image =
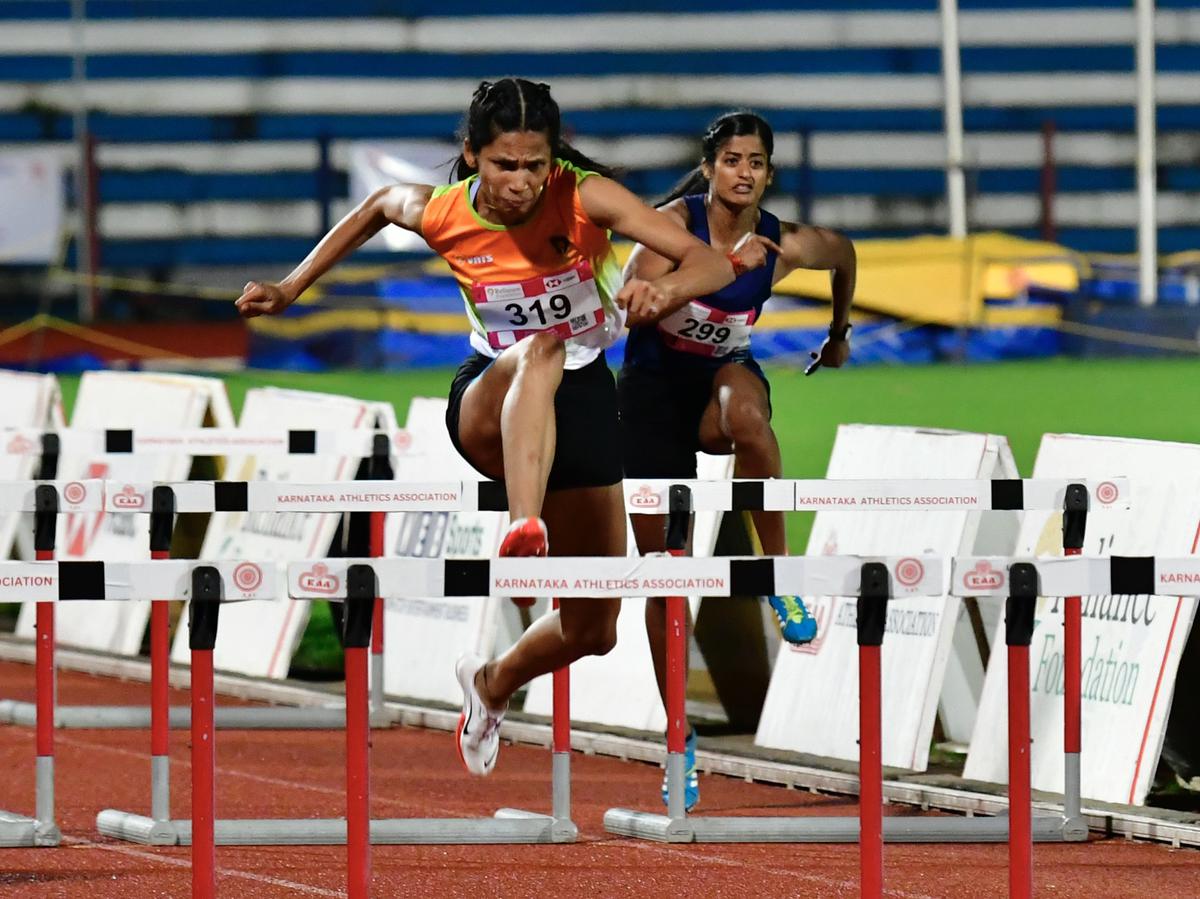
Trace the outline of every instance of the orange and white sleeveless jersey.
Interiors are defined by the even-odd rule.
[[[621,334],[625,316],[613,300],[623,281],[607,231],[591,222],[582,206],[576,186],[592,174],[562,160],[555,160],[537,209],[529,220],[512,228],[483,220],[474,207],[472,195],[478,176],[434,190],[421,220],[421,232],[428,245],[447,261],[461,289],[472,328],[471,345],[480,352],[493,358],[525,336],[543,331],[556,333],[566,341],[566,369],[579,369],[593,360]]]

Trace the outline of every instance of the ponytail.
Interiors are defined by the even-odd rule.
[[[664,206],[676,200],[689,195],[706,192],[709,183],[704,174],[702,166],[697,166],[686,175],[674,186],[669,194],[656,205],[656,207]]]

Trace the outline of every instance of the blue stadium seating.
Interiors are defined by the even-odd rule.
[[[88,125],[100,145],[273,146],[275,142],[334,142],[412,138],[453,139],[467,95],[446,108],[405,102],[406,93],[514,73],[550,81],[612,78],[726,79],[731,86],[753,84],[755,78],[857,78],[902,93],[908,77],[936,84],[942,67],[936,39],[917,41],[880,34],[877,45],[777,47],[733,52],[684,44],[655,48],[490,50],[465,43],[478,35],[480,4],[463,0],[259,0],[253,5],[233,0],[88,0],[87,15],[98,27],[130,25],[153,15],[167,24],[183,22],[209,38],[200,49],[148,45],[96,52],[87,61],[88,78],[96,87],[133,82],[147,90],[145,107],[131,110],[93,102]],[[968,101],[963,120],[969,136],[1022,134],[1034,138],[1045,122],[1100,148],[1131,135],[1135,116],[1124,85],[1131,82],[1134,54],[1131,42],[1086,40],[1089,11],[1129,11],[1129,0],[1019,0],[960,0],[962,14],[1062,13],[1080,15],[1079,40],[1010,46],[1010,36],[965,41],[961,59],[964,76],[998,84],[1006,77],[1041,76],[1036,105]],[[323,180],[313,167],[282,166],[255,171],[162,164],[137,166],[135,155],[102,167],[98,193],[105,207],[204,204],[314,204],[323,196],[345,199],[349,180],[342,170]],[[818,155],[810,169],[790,165],[779,171],[774,196],[789,211],[840,198],[881,202],[879,217],[844,225],[854,235],[898,236],[936,228],[945,179],[935,158],[899,157],[888,165],[844,164]],[[104,265],[119,268],[220,264],[282,264],[298,258],[317,235],[214,230],[105,236],[101,250]],[[67,142],[73,137],[71,111],[61,99],[73,72],[69,43],[44,45],[36,53],[7,49],[0,35],[0,86],[28,88],[29,100],[0,106],[0,142],[10,146]],[[817,141],[830,136],[939,135],[943,118],[935,100],[910,106],[897,96],[827,103],[798,91],[794,99],[771,96],[766,112],[779,133]],[[212,36],[249,19],[282,24],[300,18],[318,32],[372,19],[410,26],[428,20],[462,29],[464,53],[450,47],[313,49],[263,39],[261,46],[222,49]],[[726,109],[718,97],[658,103],[616,93],[612,104],[564,105],[567,126],[576,138],[696,137],[711,119]],[[330,79],[369,91],[400,85],[392,113],[358,100],[352,87],[335,109],[316,110],[282,102],[210,110],[171,100],[181,78],[218,94],[266,85],[302,85]],[[1037,159],[984,165],[968,160],[973,226],[991,228],[991,199],[1020,197],[1034,205],[1041,180]],[[1060,198],[1121,197],[1136,191],[1132,158],[1114,150],[1094,159],[1063,159],[1055,174]],[[1200,15],[1194,0],[1158,0],[1160,14],[1192,17],[1183,37],[1163,40],[1156,51],[1159,78],[1200,77]],[[753,12],[777,15],[846,16],[849,5],[828,0],[693,0],[685,11],[694,16]],[[1082,250],[1130,251],[1136,242],[1131,221],[1066,216],[1060,228],[1061,241]],[[72,8],[69,0],[0,0],[0,28],[66,25]],[[1165,198],[1186,202],[1200,187],[1197,151],[1167,156],[1159,167],[1159,188]],[[688,168],[686,157],[629,166],[623,176],[630,187],[648,198],[662,195]],[[1199,91],[1192,97],[1177,93],[1158,108],[1157,122],[1163,137],[1200,131]],[[572,14],[623,17],[681,12],[676,1],[577,0]],[[852,5],[855,13],[888,14],[926,23],[937,12],[937,0],[866,0]],[[1200,247],[1200,223],[1166,217],[1158,239],[1163,252]],[[1065,99],[1056,93],[1058,77],[1091,76],[1104,86],[1096,97]],[[487,9],[491,29],[508,17],[545,14],[544,4],[512,3]],[[902,200],[927,206],[929,219],[888,218],[883,206]],[[1036,235],[1036,220],[1003,223],[1013,233]]]

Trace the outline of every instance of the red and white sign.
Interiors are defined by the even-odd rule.
[[[657,509],[664,504],[662,495],[647,484],[643,484],[627,496],[628,505],[638,509],[650,510]]]
[[[1174,713],[1193,716],[1194,692],[1173,687],[1196,608],[1195,598],[1164,596],[1108,596],[1099,591],[1082,597],[1081,682],[1082,759],[1081,786],[1083,798],[1116,803],[1142,804],[1157,769],[1173,695],[1184,704]],[[1062,555],[1060,513],[1026,513],[1014,556],[1037,558],[1041,589],[1051,592],[1056,571],[1098,569],[1090,558],[1113,555],[1168,558],[1200,555],[1200,445],[1093,436],[1048,434],[1043,437],[1033,472],[1035,477],[1097,478],[1089,484],[1098,503],[1111,496],[1112,507],[1089,509],[1082,557],[1048,558]],[[1064,791],[1064,699],[1065,693],[1064,600],[1044,596],[1039,600],[1030,652],[1031,773],[1033,789],[1056,793]],[[998,627],[964,777],[1001,784],[1007,781],[1007,659],[1002,628]],[[1180,577],[1179,594],[1185,594],[1191,567],[1171,564],[1156,572],[1160,589],[1172,590],[1169,577]],[[1096,571],[1095,582],[1111,589],[1105,564]],[[1117,471],[1126,477],[1128,490],[1118,488]],[[1132,496],[1132,508],[1120,508]]]
[[[991,594],[1003,589],[1006,579],[1006,572],[994,566],[987,560],[979,560],[973,567],[963,573],[961,580],[963,588],[967,591],[977,591],[982,594]]]
[[[941,710],[943,727],[956,740],[969,740],[978,689],[982,687],[983,665],[975,639],[958,641],[961,602],[949,595],[949,570],[933,575],[927,563],[913,564],[927,556],[950,556],[973,549],[982,540],[1016,539],[1014,517],[989,518],[986,531],[979,525],[990,502],[989,477],[1012,478],[1016,473],[1004,438],[980,434],[862,425],[842,425],[838,431],[825,482],[795,482],[795,507],[818,509],[808,544],[809,559],[823,552],[896,557],[891,568],[893,591],[904,598],[889,602],[882,660],[885,689],[882,697],[884,765],[913,770],[925,769],[935,722]],[[818,643],[808,651],[781,651],[776,661],[756,736],[756,745],[852,761],[859,758],[856,601],[843,592],[839,598],[817,601],[805,595],[810,610],[820,609]],[[918,585],[931,580],[943,596],[912,595]]]
[[[338,595],[341,587],[341,578],[330,571],[328,565],[321,563],[316,563],[309,569],[300,573],[297,579],[297,590],[294,595],[301,596],[312,594],[328,597],[334,597]]]

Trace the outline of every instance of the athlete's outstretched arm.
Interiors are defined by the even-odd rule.
[[[641,244],[673,264],[674,268],[650,281],[635,279],[627,281],[617,297],[617,302],[629,310],[629,324],[639,324],[658,319],[666,310],[670,302],[716,292],[734,280],[733,265],[728,259],[688,232],[678,220],[648,206],[617,182],[597,176],[585,179],[579,186],[580,199],[590,219],[599,226],[608,228]]]
[[[334,226],[300,264],[281,283],[250,281],[235,304],[243,317],[280,313],[327,271],[387,225],[394,224],[420,234],[420,221],[433,189],[430,185],[396,184],[375,191]]]
[[[639,242],[634,248],[624,268],[624,275],[626,280],[636,279],[650,281],[666,276],[677,267],[676,262],[650,249]],[[661,214],[678,222],[680,226],[686,229],[689,224],[688,210],[685,202],[680,198],[657,208]]]
[[[829,337],[824,341],[819,351],[813,355],[824,367],[840,367],[849,357],[849,344],[847,338],[850,311],[856,286],[856,252],[851,240],[839,232],[830,229],[781,221],[781,253],[774,277],[776,282],[798,268],[831,270],[832,318]]]

